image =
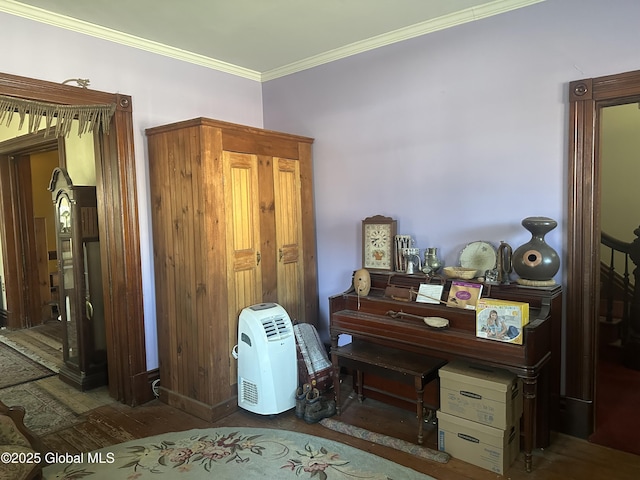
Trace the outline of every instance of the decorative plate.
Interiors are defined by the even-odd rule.
[[[488,242],[484,241],[476,241],[470,243],[464,247],[460,255],[460,266],[477,270],[479,275],[484,275],[485,271],[494,269],[496,265],[497,255],[497,251],[495,247]]]

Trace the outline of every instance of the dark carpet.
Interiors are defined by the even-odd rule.
[[[589,441],[601,445],[635,454],[640,456],[640,416],[639,412],[640,404],[640,371],[629,369],[623,366],[619,353],[611,349],[607,352],[602,352],[598,364],[597,379],[595,432],[589,437]]]
[[[55,372],[43,366],[10,347],[0,342],[0,389],[25,383],[54,375]]]

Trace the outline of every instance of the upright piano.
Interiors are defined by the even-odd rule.
[[[461,359],[509,370],[522,379],[524,405],[522,423],[523,446],[527,471],[531,469],[533,447],[543,448],[550,444],[550,430],[556,429],[559,417],[562,290],[560,286],[542,287],[530,287],[517,284],[484,286],[482,297],[530,303],[530,323],[523,328],[523,345],[518,345],[476,337],[475,311],[438,304],[417,302],[387,295],[391,287],[418,292],[420,284],[439,282],[444,284],[444,296],[450,287],[450,280],[431,278],[423,274],[410,275],[392,272],[375,272],[371,271],[371,290],[367,296],[358,296],[354,288],[330,297],[330,330],[332,349],[338,348],[340,334],[349,335],[360,340],[449,360]],[[375,394],[384,401],[386,391],[390,400],[399,398],[395,390],[399,387],[380,378]],[[435,317],[448,318],[449,328],[437,329],[427,326],[419,317]],[[401,312],[417,316],[391,316],[387,312]],[[340,369],[334,360],[334,369]]]

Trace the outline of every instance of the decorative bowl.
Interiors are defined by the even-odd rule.
[[[474,278],[477,273],[477,269],[468,268],[462,267],[446,267],[442,270],[446,276],[450,278],[466,279],[469,280]]]

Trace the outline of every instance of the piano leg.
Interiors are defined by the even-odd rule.
[[[333,376],[334,392],[336,407],[336,414],[339,415],[341,414],[341,400],[340,369],[337,354],[333,352],[335,352],[338,346],[338,335],[331,334],[331,358],[333,369]]]
[[[523,385],[524,435],[525,467],[527,472],[531,472],[532,466],[532,453],[534,445],[536,418],[537,375],[533,377],[521,377],[523,381]]]
[[[417,410],[418,432],[418,444],[423,444],[424,412],[424,381],[423,377],[414,376],[414,381],[417,397]]]

